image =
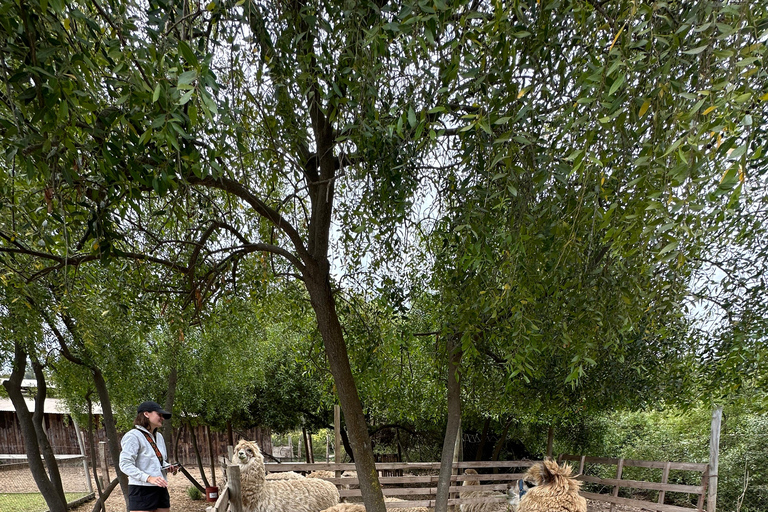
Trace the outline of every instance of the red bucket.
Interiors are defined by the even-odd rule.
[[[206,501],[209,502],[216,502],[217,500],[219,495],[219,491],[218,487],[206,487],[205,491],[206,497]]]

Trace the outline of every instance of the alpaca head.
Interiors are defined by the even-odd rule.
[[[259,468],[262,474],[264,471],[264,459],[258,446],[255,442],[244,440],[240,440],[235,448],[232,462],[241,466],[241,471]]]
[[[534,487],[534,484],[531,483],[524,480],[518,480],[513,485],[508,488],[507,493],[508,503],[513,511],[517,511],[520,501],[530,488]]]
[[[480,484],[479,479],[480,478],[474,478],[472,479],[464,480],[462,484],[463,486],[478,485]],[[471,469],[466,469],[464,472],[465,475],[472,475],[477,476],[478,472],[474,469],[469,468]]]
[[[526,473],[524,480],[535,486],[547,485],[565,490],[569,492],[577,492],[582,483],[572,478],[572,469],[570,465],[564,464],[561,466],[551,459],[547,459],[530,467]]]

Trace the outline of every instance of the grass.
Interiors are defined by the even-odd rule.
[[[0,512],[46,512],[48,507],[41,493],[0,493]],[[70,503],[89,494],[84,492],[82,493],[64,493],[69,504]]]

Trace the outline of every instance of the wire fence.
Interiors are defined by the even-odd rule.
[[[28,462],[23,458],[10,461],[0,461],[0,512],[46,512],[48,508],[30,470]],[[83,464],[82,457],[76,457],[58,460],[58,465],[63,487],[68,503],[73,503],[91,495],[95,486],[90,475],[87,475]]]

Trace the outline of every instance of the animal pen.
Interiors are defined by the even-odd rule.
[[[617,504],[631,506],[659,512],[703,512],[709,474],[709,465],[658,461],[644,461],[563,455],[557,461],[576,461],[574,469],[579,469],[577,479],[608,492],[580,492],[586,499],[611,503],[611,509]],[[453,474],[451,480],[449,506],[478,503],[503,503],[507,501],[507,492],[536,461],[453,462]],[[384,496],[399,498],[406,501],[386,502],[387,509],[412,507],[434,507],[440,462],[426,462],[422,463],[376,463]],[[335,478],[324,478],[337,485],[342,501],[362,502],[357,477],[341,477],[343,471],[355,470],[355,464],[319,463],[266,463],[265,468],[269,473],[290,471],[305,472],[323,470],[335,472]],[[227,465],[228,485],[221,492],[210,512],[242,512],[240,501],[240,480],[239,465]],[[661,470],[661,481],[621,479],[624,469],[631,467]],[[688,485],[669,483],[670,474],[681,471],[694,473],[701,481],[701,485]],[[617,466],[615,479],[583,474],[583,470],[600,466]],[[658,492],[654,500],[618,496],[621,489]],[[497,496],[462,498],[462,494],[477,491],[496,491]],[[479,480],[481,485],[462,486],[462,481]],[[477,470],[480,475],[465,475],[464,471],[470,468]],[[676,504],[669,504],[669,493],[676,493]],[[695,502],[694,506],[682,506],[681,502]],[[692,496],[693,500],[681,499],[680,495]]]

